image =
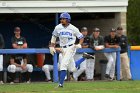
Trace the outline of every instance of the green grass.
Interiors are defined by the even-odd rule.
[[[97,81],[95,82],[65,82],[64,88],[54,88],[58,85],[55,83],[33,83],[29,84],[23,83],[11,85],[8,84],[0,85],[0,93],[140,93],[140,81],[123,81],[105,82]]]

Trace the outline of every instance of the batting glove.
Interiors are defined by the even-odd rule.
[[[56,51],[54,47],[49,47],[50,51],[50,52],[53,56],[55,52],[56,54]]]
[[[82,48],[81,44],[78,44],[76,45],[75,46],[76,49]]]

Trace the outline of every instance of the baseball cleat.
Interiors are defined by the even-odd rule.
[[[95,59],[95,56],[85,53],[83,53],[83,57],[89,59]]]
[[[60,84],[59,83],[58,88],[63,88],[63,86],[64,85]]]
[[[15,83],[14,82],[10,82],[11,85]]]
[[[47,79],[46,77],[45,81],[48,82],[52,82],[52,80],[51,79]]]
[[[0,81],[0,84],[4,84],[3,81]]]
[[[30,81],[25,82],[28,84],[29,84],[32,82]]]
[[[112,79],[109,74],[105,74],[105,78]]]
[[[108,74],[105,74],[105,78],[110,81],[113,81],[113,77],[112,79]]]

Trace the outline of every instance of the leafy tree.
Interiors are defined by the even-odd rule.
[[[128,36],[129,43],[132,45],[140,45],[140,0],[129,0],[128,10],[127,15],[127,22]]]

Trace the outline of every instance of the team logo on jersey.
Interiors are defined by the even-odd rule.
[[[98,40],[94,40],[94,46],[98,46],[99,44]]]
[[[72,33],[68,32],[60,32],[59,35],[62,36],[72,36]]]

